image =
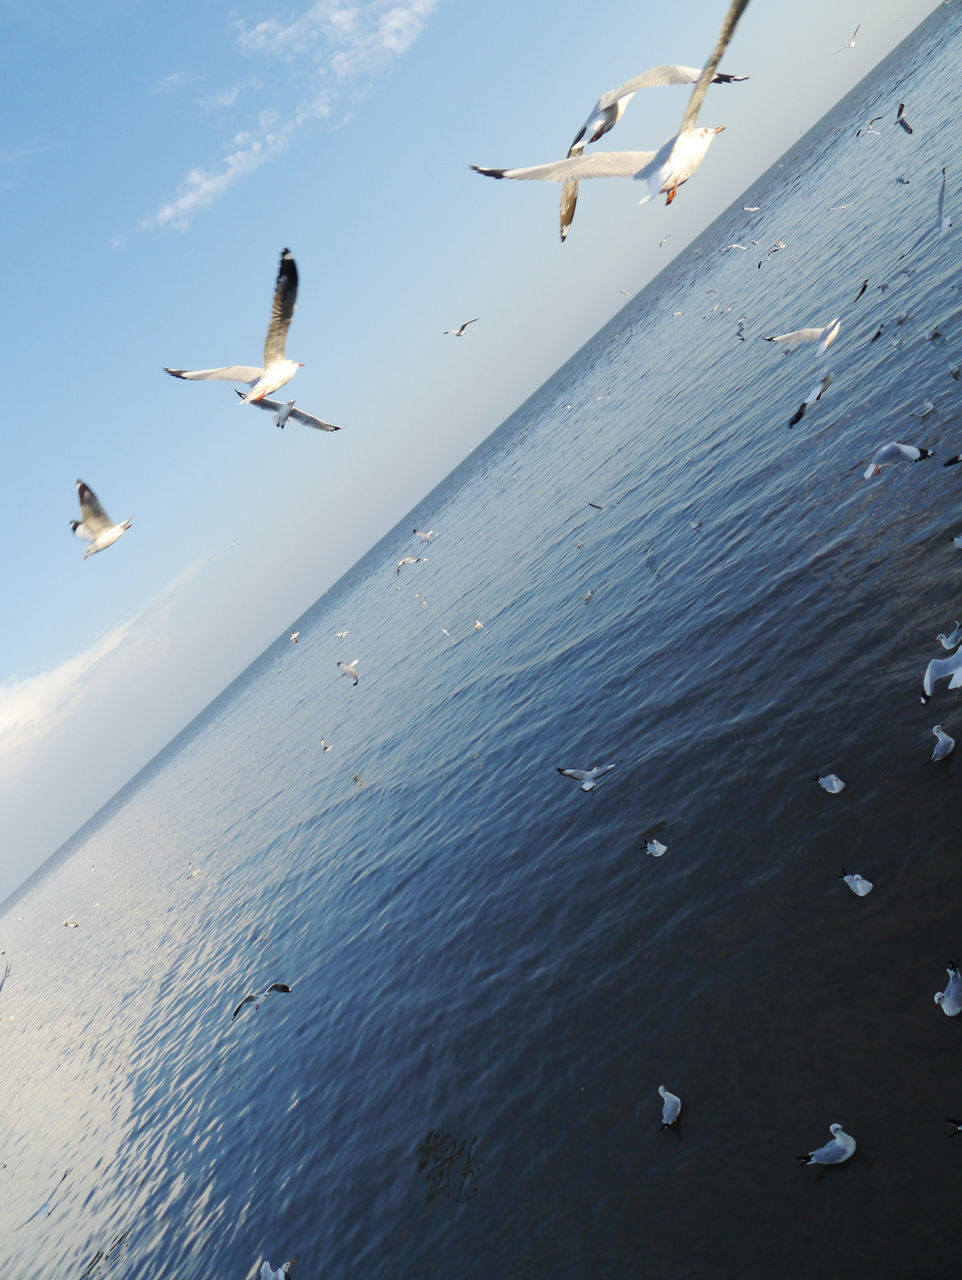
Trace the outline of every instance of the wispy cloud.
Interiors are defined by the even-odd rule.
[[[186,73],[182,71],[176,71],[164,77],[153,85],[150,92],[156,95],[173,95],[183,90],[187,83]]]
[[[329,116],[341,91],[363,87],[409,49],[436,7],[439,0],[363,0],[349,5],[340,0],[317,0],[305,12],[285,22],[272,18],[255,21],[236,18],[229,27],[236,51],[247,59],[257,57],[292,64],[283,76],[274,79],[281,93],[296,93],[300,100],[296,108],[275,108],[229,140],[217,164],[190,169],[174,197],[140,223],[141,229],[168,227],[185,231],[196,214],[209,207],[236,183],[249,176],[287,149],[296,133],[308,123]],[[227,90],[222,105],[233,106],[238,90]]]

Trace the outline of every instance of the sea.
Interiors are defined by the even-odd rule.
[[[0,912],[2,1272],[67,1280],[251,1280],[293,1258],[292,1280],[544,1280],[955,1276],[958,1272],[962,1143],[944,1117],[962,1117],[962,1025],[933,1002],[962,946],[962,751],[931,764],[935,722],[962,738],[962,703],[943,681],[923,704],[922,674],[962,611],[962,471],[942,464],[962,448],[962,142],[962,4],[939,8],[328,592],[273,644],[26,884]],[[799,1167],[836,1121],[858,1141],[854,1157],[836,1168]],[[760,339],[838,318],[839,339],[822,354]],[[862,477],[877,448],[894,439],[927,447],[934,456]],[[794,428],[788,422],[825,371],[835,380]],[[681,1120],[663,1130],[660,1084],[682,1098]],[[557,771],[615,765],[588,791]],[[934,229],[942,166],[954,230]],[[874,891],[858,898],[839,877],[843,869],[869,878]],[[275,983],[287,985],[256,1008],[239,1001]],[[832,771],[847,785],[833,796],[814,780]],[[356,686],[335,664],[358,659]],[[902,100],[912,136],[894,123]]]

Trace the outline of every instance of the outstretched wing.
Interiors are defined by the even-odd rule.
[[[275,290],[270,321],[265,341],[264,354],[264,365],[265,369],[277,361],[284,359],[287,332],[293,315],[298,287],[298,275],[296,265],[289,249],[285,248],[282,252]]]
[[[719,63],[735,31],[738,22],[750,0],[732,0],[724,21],[715,47],[696,83],[684,115],[679,132],[682,133],[694,127],[709,85],[712,81]]]
[[[289,417],[294,419],[306,426],[319,430],[331,432],[341,430],[339,426],[329,423],[303,411],[295,407],[290,413]]]
[[[220,368],[192,371],[179,370],[165,367],[164,371],[177,378],[188,380],[220,380],[246,383],[253,385],[265,371],[261,368],[249,366],[229,366]]]
[[[99,533],[105,529],[112,527],[112,522],[92,489],[84,482],[78,479],[76,485],[81,510],[82,524],[74,530],[78,537],[86,536],[78,531],[83,526],[87,531],[91,541]]]
[[[474,165],[469,167],[485,176],[501,179],[564,181],[606,177],[633,177],[653,159],[657,153],[649,151],[627,151],[623,152],[596,152],[586,156],[576,156],[545,164],[513,169],[501,169],[487,168]]]

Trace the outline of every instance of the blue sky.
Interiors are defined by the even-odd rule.
[[[599,0],[591,7],[538,0],[322,0],[312,5],[252,0],[248,6],[96,0],[87,5],[0,0],[2,40],[0,186],[4,225],[5,448],[9,541],[3,564],[7,623],[0,635],[0,897],[14,888],[594,332],[718,214],[936,6],[931,0],[812,0],[804,6],[752,0],[722,66],[752,78],[742,86],[711,89],[700,122],[728,126],[672,207],[638,205],[639,183],[585,183],[569,241],[558,242],[556,184],[489,182],[467,166],[530,164],[561,157],[598,94],[658,62],[702,63],[712,48],[727,0],[692,0],[672,6]],[[273,427],[267,414],[240,407],[229,384],[176,382],[162,368],[260,362],[279,252],[287,245],[299,263],[300,291],[287,354],[305,364],[283,395],[345,429],[335,435]],[[604,146],[653,149],[678,127],[687,89],[643,93]],[[114,519],[133,517],[133,529],[113,547],[87,561],[70,531],[78,476],[93,487]],[[441,333],[480,316],[462,341]]]

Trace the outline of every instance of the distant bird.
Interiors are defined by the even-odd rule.
[[[807,1153],[796,1157],[802,1165],[820,1164],[825,1165],[839,1164],[849,1159],[856,1149],[856,1141],[844,1131],[841,1125],[833,1122],[829,1127],[833,1136],[832,1140],[823,1146]]]
[[[832,344],[837,337],[840,329],[840,319],[836,318],[821,328],[805,328],[787,333],[766,337],[762,340],[775,343],[787,343],[790,347],[811,342],[817,342],[816,355],[820,355],[824,353],[828,346]]]
[[[540,179],[565,182],[597,177],[629,177],[648,182],[648,191],[639,203],[645,203],[661,192],[666,194],[666,204],[673,202],[679,187],[691,177],[703,160],[711,143],[724,126],[696,129],[695,124],[707,91],[748,0],[732,0],[722,25],[714,50],[697,80],[677,134],[667,139],[656,152],[596,152],[587,156],[574,156],[548,164],[516,169],[493,169],[471,166],[475,171],[494,178]]]
[[[293,630],[290,635],[290,639],[293,644],[297,644],[299,636],[299,631]]]
[[[475,632],[484,628],[484,624],[480,620],[476,620],[474,627]]]
[[[564,776],[580,783],[580,789],[586,792],[594,789],[597,780],[606,773],[615,768],[615,763],[604,766],[594,767],[588,770],[572,769],[565,769],[556,766],[557,771]]]
[[[64,1172],[47,1202],[46,1202],[14,1230],[19,1230],[30,1222],[39,1217],[49,1217],[53,1210],[52,1203],[57,1191],[70,1172],[69,1169]]]
[[[296,1259],[291,1259],[276,1270],[272,1270],[268,1262],[263,1263],[260,1275],[260,1280],[287,1280],[291,1269],[294,1265]]]
[[[761,206],[742,206],[743,211],[750,212],[755,212],[759,210]]]
[[[824,790],[831,794],[838,794],[844,789],[846,784],[834,772],[827,775],[816,775],[814,778]]]
[[[320,741],[320,745],[325,753],[331,751],[332,749],[331,745],[326,743],[325,739],[322,737]]]
[[[589,589],[589,591],[581,596],[582,600],[587,603],[592,597],[594,593],[593,589]]]
[[[423,531],[414,527],[413,532],[419,539],[425,542],[429,542],[436,534],[434,530]]]
[[[790,420],[789,426],[792,427],[802,420],[806,410],[818,401],[834,380],[834,377],[829,371],[821,376],[820,380],[815,385]]]
[[[884,118],[883,116],[877,116],[872,118],[867,126],[863,126],[856,131],[856,137],[857,137],[864,133],[867,134],[874,134],[877,136],[881,136],[880,131],[875,130],[873,127],[875,123]]]
[[[339,669],[340,676],[348,676],[352,678],[354,687],[358,684],[358,678],[356,670],[356,665],[359,660],[355,659],[348,664],[338,660],[337,665]]]
[[[905,461],[914,462],[931,458],[932,451],[924,447],[905,444],[899,441],[887,443],[878,449],[863,474],[863,479],[869,479],[880,476],[883,467]]]
[[[948,1136],[950,1138],[956,1136],[957,1133],[962,1132],[962,1121],[953,1118],[945,1117],[946,1121],[956,1127],[954,1129]]]
[[[953,689],[962,686],[962,647],[950,657],[942,659],[932,659],[927,665],[923,678],[923,702],[927,702],[933,694],[935,684],[939,679],[950,678],[948,688]]]
[[[328,432],[339,431],[340,427],[324,421],[295,407],[295,400],[284,403],[264,397],[252,402],[258,407],[275,414],[275,426],[283,429],[288,420],[293,420],[311,428]],[[245,392],[235,389],[237,394],[242,400],[246,400]]]
[[[738,340],[745,341],[744,330],[746,321],[746,317],[740,317],[736,323],[736,331],[735,335]]]
[[[945,650],[954,650],[962,641],[962,624],[956,619],[953,631],[948,636],[944,633],[939,633],[936,638]]]
[[[189,380],[221,380],[248,383],[251,389],[242,397],[243,403],[256,403],[288,382],[302,365],[285,358],[286,338],[294,310],[298,287],[298,276],[296,264],[288,248],[282,251],[275,288],[271,316],[265,341],[262,367],[234,366],[194,371],[189,371],[166,368],[166,372],[176,377]]]
[[[861,26],[860,22],[856,27],[850,40],[849,44],[842,49],[835,52],[844,52],[846,49],[855,48],[856,37]]]
[[[345,638],[351,632],[348,630],[344,630],[336,633],[335,632],[336,638]]]
[[[904,113],[905,104],[900,102],[896,118],[896,123],[901,126],[904,131],[909,134],[913,134],[913,129],[906,120]]]
[[[282,983],[272,983],[263,993],[251,993],[242,1000],[235,1009],[232,1015],[232,1021],[246,1006],[252,1006],[255,1010],[274,992],[291,993],[291,987]]]
[[[680,1098],[672,1093],[663,1085],[659,1085],[658,1092],[663,1101],[661,1128],[668,1128],[678,1120],[682,1107]]]
[[[74,928],[79,927],[77,922],[73,915],[71,915],[62,922],[63,927]]]
[[[943,234],[951,228],[952,224],[951,218],[944,212],[946,185],[946,170],[943,166],[941,173],[941,179],[934,222],[927,227],[913,244],[907,252],[911,252],[924,242],[928,237],[934,233],[939,235]]]
[[[457,330],[444,330],[442,336],[448,334],[461,338],[460,337],[464,336],[469,325],[476,322],[480,318],[475,318],[465,322],[463,322]]]
[[[948,965],[946,970],[949,980],[944,990],[936,993],[934,997],[935,1003],[939,1005],[946,1016],[955,1016],[962,1012],[962,979],[956,962],[952,961]]]
[[[853,302],[857,302],[864,294],[868,286],[869,281],[867,277],[863,282],[857,295]]]
[[[90,543],[84,555],[84,559],[103,550],[119,539],[132,525],[131,518],[116,524],[112,522],[92,489],[84,481],[77,479],[76,484],[82,519],[71,521],[70,526],[76,537]]]
[[[930,400],[926,399],[922,403],[917,410],[912,411],[912,415],[922,420],[935,411],[935,406]]]
[[[592,501],[589,501],[588,504],[591,507],[600,511],[605,509],[602,505]]]
[[[396,569],[397,576],[399,575],[402,567],[407,564],[412,564],[422,562],[422,560],[426,561],[426,557],[419,557],[409,556],[401,559],[398,563]]]
[[[942,729],[941,723],[933,726],[932,733],[936,736],[937,740],[930,762],[935,762],[943,759],[949,755],[954,749],[956,744],[954,739]]]
[[[667,851],[667,846],[662,843],[656,838],[648,838],[645,844],[645,850],[648,855],[654,858],[661,858]]]
[[[911,180],[903,175],[898,175],[895,179],[895,183],[902,185],[909,185]]]
[[[873,886],[872,882],[866,879],[857,873],[848,874],[843,867],[839,878],[845,882],[854,894],[858,896],[865,896],[872,891]]]

